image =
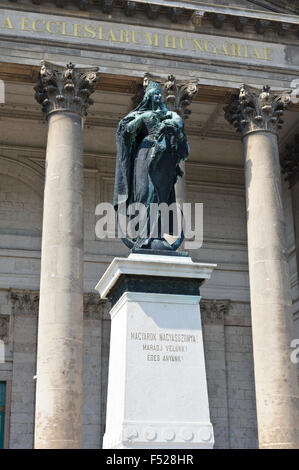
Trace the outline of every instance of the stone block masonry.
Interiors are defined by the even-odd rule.
[[[250,304],[224,301],[214,301],[201,299],[204,345],[211,418],[215,437],[215,448],[257,448],[257,432],[250,319]],[[10,437],[10,448],[33,448],[34,422],[35,369],[36,363],[36,334],[38,303],[38,293],[30,291],[2,291],[0,298],[0,309],[12,315],[13,325],[13,358],[4,364],[0,364],[0,380],[12,380],[12,391]],[[110,334],[109,303],[100,301],[97,294],[84,294],[83,389],[83,447],[101,449],[105,428]]]

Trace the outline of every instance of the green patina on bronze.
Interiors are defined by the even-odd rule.
[[[142,203],[147,209],[147,225],[149,221],[150,203],[165,203],[169,205],[175,202],[175,192],[174,187],[178,177],[183,176],[179,165],[181,161],[186,160],[189,154],[189,147],[184,131],[183,121],[177,113],[168,110],[162,99],[162,92],[161,87],[158,83],[151,81],[148,86],[142,101],[136,108],[120,121],[116,134],[117,155],[114,194],[114,207],[117,211],[122,204],[126,210],[131,203]],[[130,247],[163,250],[176,250],[183,239],[183,234],[172,246],[159,233],[158,238],[146,237],[139,236],[131,240],[124,237],[123,241]],[[148,234],[150,234],[151,229],[148,224]]]

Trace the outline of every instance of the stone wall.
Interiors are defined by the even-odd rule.
[[[6,351],[6,362],[0,365],[0,380],[12,380],[10,412],[10,422],[9,447],[15,449],[33,448],[34,434],[34,412],[36,359],[38,304],[39,297],[38,292],[17,290],[10,291],[0,291],[0,311],[7,311],[6,317],[11,320],[12,326],[10,345],[11,355]],[[110,323],[107,319],[107,304],[101,301],[98,295],[88,295],[84,295],[84,336],[83,409],[83,448],[101,448],[102,437],[105,420],[105,414],[109,345],[109,333]],[[0,331],[1,338],[3,337],[4,327]]]
[[[13,356],[12,379],[11,402],[10,435],[10,449],[33,448],[34,422],[34,407],[36,360],[38,298],[38,294],[33,292],[13,291],[10,295],[13,319]]]
[[[243,168],[241,167],[242,147],[229,141],[198,139],[198,126],[190,139],[193,148],[191,158],[186,165],[188,201],[204,203],[204,245],[191,254],[194,261],[218,263],[210,281],[201,288],[204,341],[212,424],[213,422],[217,448],[257,447],[257,435],[250,314]],[[11,131],[11,122],[5,121],[5,135],[10,136],[9,144],[1,145],[0,216],[0,282],[0,333],[5,339],[6,362],[0,365],[0,380],[12,380],[10,442],[10,448],[30,448],[33,444],[34,405],[37,316],[36,293],[39,287],[39,277],[44,155],[43,146],[46,140],[46,127],[39,115],[35,135],[31,136],[32,123],[18,122],[19,135]],[[95,133],[101,134],[101,144],[107,155],[97,153],[98,149],[92,148],[86,153],[85,186],[85,292],[92,292],[96,283],[114,256],[126,256],[127,250],[121,242],[114,240],[99,240],[95,237],[94,226],[97,219],[94,213],[95,206],[101,201],[111,201],[115,160],[111,151],[112,129],[107,125],[104,133],[102,128],[91,126],[85,128],[87,147],[98,146],[99,140]],[[84,311],[84,401],[83,444],[85,448],[101,448],[105,422],[109,353],[110,321],[107,315],[108,306],[100,301],[95,294],[85,294]],[[298,280],[295,272],[292,225],[292,215],[290,211],[289,194],[286,189],[285,194],[290,260],[294,297],[298,291]],[[121,115],[125,115],[127,103],[122,95],[117,94],[114,98],[114,107]],[[234,162],[223,162],[234,144]],[[217,161],[211,164],[200,162],[197,151],[208,161],[217,156]],[[102,108],[102,103],[98,102],[98,113]]]
[[[250,340],[249,300],[244,190],[242,169],[220,166],[216,175],[214,167],[192,163],[189,167],[188,194],[190,201],[204,202],[204,246],[199,250],[195,250],[192,256],[195,261],[217,262],[218,266],[211,279],[202,290],[203,329],[211,413],[217,448],[240,447],[254,447],[256,443],[256,424],[251,416],[254,412],[254,400],[248,396],[254,394],[252,354],[246,341]],[[5,227],[2,223],[0,271],[3,285],[11,289],[0,291],[0,314],[10,315],[10,345],[6,346],[6,364],[0,364],[0,380],[12,379],[10,441],[10,448],[31,448],[33,444],[34,404],[37,319],[37,293],[39,284],[40,236],[42,205],[43,157],[40,153],[26,152],[26,167],[15,152],[10,150],[10,158],[3,156],[2,172],[10,178],[3,177],[5,192],[0,200],[0,209],[5,216]],[[110,322],[107,312],[109,307],[94,294],[84,294],[84,388],[83,447],[88,448],[101,448],[105,425],[110,333]],[[94,231],[95,218],[94,209],[98,202],[112,200],[114,160],[87,156],[89,169],[85,175],[85,291],[92,292],[97,281],[115,255],[126,256],[126,248],[117,240],[97,240]],[[13,219],[13,213],[18,208],[6,206],[9,201],[16,204],[25,203],[17,219]],[[24,184],[18,184],[20,178]],[[213,301],[220,298],[225,301]]]
[[[214,426],[215,440],[215,448],[257,448],[257,429],[252,348],[250,321],[250,308],[248,303],[202,300],[201,306],[204,342],[211,420]]]
[[[211,417],[215,435],[215,448],[248,448],[257,447],[257,433],[250,320],[249,304],[226,301],[203,300],[201,302],[205,354]],[[0,380],[12,380],[9,448],[32,448],[34,435],[34,415],[35,381],[38,293],[32,291],[12,290],[0,292],[0,311],[5,312],[10,321],[10,336],[7,341],[6,362],[0,365]],[[101,448],[105,427],[105,421],[108,375],[110,332],[109,304],[100,300],[97,294],[84,294],[84,361],[83,384],[84,388],[83,427],[83,448]]]

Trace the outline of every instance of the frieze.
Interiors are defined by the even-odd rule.
[[[74,46],[78,45],[82,48],[92,46],[101,50],[108,49],[108,50],[132,52],[136,54],[149,54],[175,56],[179,56],[193,60],[203,60],[215,62],[229,62],[247,65],[259,65],[269,67],[287,67],[291,69],[297,69],[298,64],[289,62],[285,45],[227,37],[218,35],[202,34],[197,32],[171,31],[166,29],[108,22],[81,18],[73,18],[64,16],[0,9],[0,34],[15,41],[19,40],[58,43]]]
[[[132,1],[126,0],[54,0],[54,5],[59,9],[64,9],[74,8],[83,11],[89,11],[96,14],[101,11],[106,15],[112,16],[115,14],[120,15],[122,10],[125,16],[130,17],[143,14],[147,16],[149,20],[154,21],[161,18],[166,17],[173,23],[178,23],[189,25],[192,23],[196,26],[201,24],[204,17],[204,24],[210,27],[221,28],[224,23],[229,24],[233,15],[236,31],[243,31],[239,27],[244,20],[257,30],[258,34],[263,34],[269,30],[275,31],[279,34],[284,34],[292,24],[294,20],[294,15],[290,16],[293,12],[299,14],[299,7],[294,5],[297,0],[284,0],[293,3],[282,6],[282,0],[269,0],[265,2],[262,0],[249,0],[256,4],[252,11],[252,3],[248,4],[248,8],[240,7],[239,2],[231,9],[232,4],[226,6],[225,8],[217,4],[211,5],[194,2],[190,3],[185,1],[177,2],[169,0],[165,3],[158,0],[150,3],[143,0]],[[32,0],[33,8],[36,4],[41,8],[47,5],[47,0]],[[10,0],[11,2],[21,4],[28,6],[27,1],[17,0]],[[226,9],[229,9],[229,14],[226,14]],[[296,31],[296,26],[291,29]],[[278,11],[280,15],[274,15]],[[262,9],[258,11],[261,5]],[[268,8],[268,12],[264,11]]]

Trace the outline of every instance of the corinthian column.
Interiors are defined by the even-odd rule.
[[[273,93],[267,85],[262,91],[242,85],[238,99],[226,108],[226,118],[241,132],[244,147],[249,266],[253,345],[259,443],[260,448],[299,448],[298,425],[298,380],[295,366],[290,359],[291,352],[290,343],[293,338],[292,301],[290,288],[289,271],[285,238],[285,225],[282,201],[281,179],[277,138],[277,132],[283,122],[281,117],[290,100],[288,93]]]
[[[86,109],[92,102],[90,96],[95,89],[98,77],[97,68],[77,69],[71,64],[64,67],[44,62],[41,68],[35,97],[47,114],[48,122],[48,139],[47,144],[42,246],[41,277],[38,334],[37,375],[35,422],[35,448],[80,448],[82,444],[82,361],[83,313],[83,117],[87,114]]]

